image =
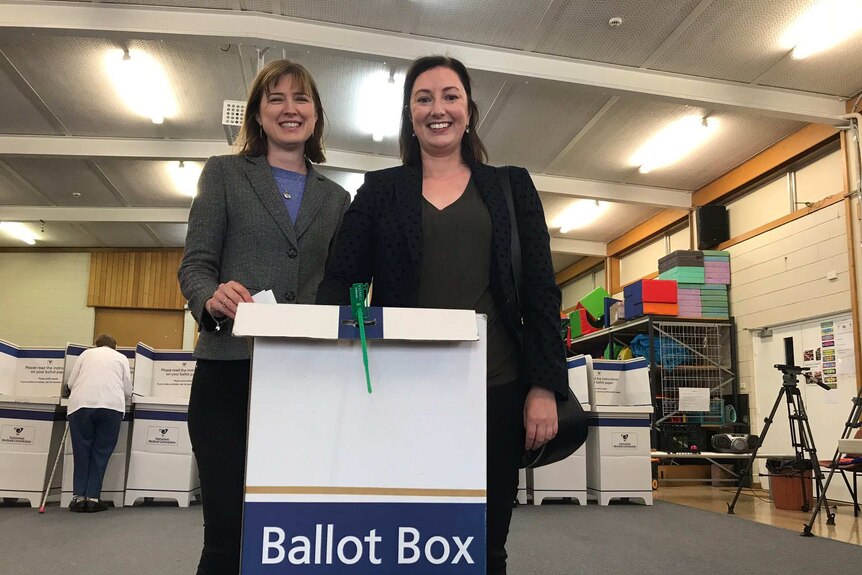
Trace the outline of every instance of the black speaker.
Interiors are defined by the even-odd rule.
[[[696,211],[698,249],[702,250],[711,248],[729,239],[729,223],[727,210],[725,206],[721,205],[709,205],[698,207]]]

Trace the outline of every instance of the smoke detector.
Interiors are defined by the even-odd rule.
[[[624,23],[622,17],[611,17],[608,23],[610,27],[615,28],[620,26]]]

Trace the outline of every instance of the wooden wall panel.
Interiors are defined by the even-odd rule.
[[[90,277],[90,284],[88,292],[88,305],[94,307],[182,310],[185,302],[180,291],[176,275],[182,256],[181,251],[161,251],[157,252],[97,252],[91,254]]]
[[[184,312],[176,310],[153,310],[97,308],[95,312],[94,331],[94,337],[104,333],[112,335],[116,340],[119,346],[135,347],[139,341],[157,349],[182,349]]]

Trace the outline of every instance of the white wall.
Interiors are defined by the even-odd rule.
[[[848,310],[851,305],[846,229],[843,202],[830,206],[729,248],[731,259],[732,280],[730,288],[731,312],[737,323],[739,377],[743,393],[753,393],[757,382],[753,381],[753,346],[750,330]],[[826,277],[829,272],[837,272],[837,279],[831,281]]]
[[[0,338],[15,344],[25,346],[64,347],[67,342],[92,343],[95,317],[94,309],[87,306],[90,259],[90,253],[27,253],[0,253],[0,299],[5,307],[0,320]]]
[[[0,339],[22,346],[51,347],[63,347],[69,342],[87,344],[92,342],[94,335],[95,309],[87,306],[90,263],[90,253],[45,253],[21,252],[17,253],[0,253],[0,301],[5,302],[6,308],[0,320]],[[197,326],[190,313],[186,310],[184,320],[183,349],[192,350],[194,346],[194,336]]]
[[[600,266],[594,270],[577,277],[577,278],[561,287],[562,297],[562,309],[568,309],[576,306],[580,299],[598,287],[603,287],[607,289],[605,282],[605,273],[604,266]]]

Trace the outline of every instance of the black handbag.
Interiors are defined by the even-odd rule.
[[[557,400],[558,424],[558,432],[555,437],[536,450],[524,450],[521,460],[521,467],[529,469],[551,464],[567,458],[584,444],[588,431],[586,416],[578,400],[570,388],[568,388],[568,398],[563,401]],[[520,299],[522,280],[522,268],[521,247],[508,167],[504,167],[497,170],[500,181],[506,200],[511,222],[511,246],[512,268],[517,307],[520,311]]]

